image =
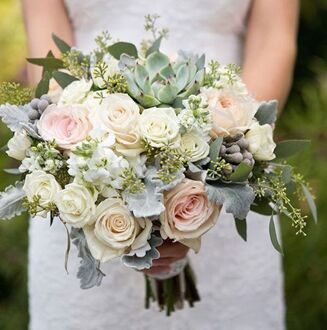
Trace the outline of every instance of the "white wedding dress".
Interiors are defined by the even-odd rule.
[[[186,308],[175,313],[170,317],[158,312],[155,305],[150,311],[143,308],[144,300],[144,280],[142,274],[122,266],[117,262],[103,265],[102,269],[107,274],[100,287],[84,291],[79,288],[79,280],[75,277],[79,262],[73,245],[69,263],[69,276],[64,269],[64,259],[66,240],[65,230],[60,222],[54,223],[50,229],[48,221],[40,218],[32,219],[30,224],[29,275],[30,330],[174,330],[284,330],[284,314],[283,281],[280,255],[272,248],[268,231],[268,218],[251,213],[248,218],[248,242],[244,242],[237,234],[232,216],[221,214],[216,227],[204,236],[202,249],[198,255],[191,254],[192,263],[198,278],[198,286],[202,300],[193,308]],[[209,58],[215,58],[224,63],[241,63],[242,53],[242,38],[246,25],[246,17],[250,4],[250,0],[65,0],[75,32],[77,47],[86,50],[94,46],[93,38],[103,30],[107,30],[116,38],[137,43],[144,37],[143,26],[145,14],[156,13],[161,16],[160,25],[170,27],[170,36],[168,40],[163,42],[163,50],[173,54],[182,49],[206,53]]]

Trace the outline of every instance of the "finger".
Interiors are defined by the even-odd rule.
[[[147,269],[143,270],[144,273],[148,275],[154,275],[162,273],[165,273],[170,271],[170,267],[168,266],[154,266],[149,269]]]

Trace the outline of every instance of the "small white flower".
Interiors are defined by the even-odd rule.
[[[273,131],[272,126],[266,124],[260,126],[258,122],[254,122],[245,136],[249,143],[249,151],[252,153],[255,160],[263,161],[267,161],[271,160],[275,158],[274,150],[276,146],[273,140]]]
[[[55,202],[55,198],[61,189],[60,185],[58,183],[53,175],[45,173],[46,172],[38,170],[26,175],[24,186],[23,185],[23,189],[29,202],[32,202],[35,195],[40,197],[39,203],[40,209],[41,210],[37,213],[44,216],[46,213],[43,209],[49,206],[50,204]]]
[[[5,152],[9,155],[8,156],[13,158],[17,160],[23,160],[26,156],[26,152],[31,146],[32,145],[32,141],[25,133],[21,132],[15,132],[14,136],[8,141],[8,150]]]
[[[92,86],[92,81],[87,81],[83,79],[82,80],[78,80],[73,82],[64,89],[60,97],[58,104],[60,106],[64,105],[81,104],[84,102],[88,95]]]
[[[56,204],[58,208],[62,220],[76,228],[81,228],[88,224],[92,224],[95,219],[95,209],[96,209],[94,197],[97,195],[92,195],[88,189],[82,185],[75,183],[70,184],[66,185],[65,189],[59,192],[56,196]]]
[[[178,146],[180,137],[179,132],[179,128],[180,130],[178,119],[173,108],[154,108],[145,109],[142,113],[140,119],[140,131],[142,136],[151,146],[159,148],[170,144],[174,147]]]
[[[195,132],[189,132],[181,136],[180,149],[184,152],[189,152],[191,157],[190,160],[191,162],[195,162],[203,159],[207,157],[209,153],[210,148],[209,145],[203,137]]]

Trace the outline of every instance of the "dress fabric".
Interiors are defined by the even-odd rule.
[[[202,300],[193,308],[186,308],[167,317],[154,306],[149,310],[144,310],[144,279],[141,273],[120,265],[119,260],[101,266],[106,275],[100,287],[84,291],[80,289],[76,274],[79,262],[75,247],[72,247],[69,263],[69,276],[64,269],[64,258],[66,246],[66,232],[62,224],[57,220],[50,229],[48,220],[41,218],[31,219],[29,233],[29,290],[30,330],[105,330],[109,329],[158,330],[284,330],[284,311],[283,280],[280,257],[271,244],[268,230],[269,218],[252,213],[248,217],[248,242],[243,242],[236,232],[234,221],[230,215],[224,213],[220,215],[217,226],[204,236],[202,248],[199,254],[190,253],[193,266],[198,277],[198,286]],[[170,38],[163,42],[163,50],[173,54],[180,49],[206,53],[208,57],[217,59],[223,63],[241,63],[242,55],[242,40],[246,25],[246,17],[251,1],[246,0],[66,0],[67,9],[74,28],[77,48],[88,50],[94,46],[93,38],[103,30],[107,30],[117,39],[139,43],[144,37],[143,27],[144,15],[154,13],[160,14],[159,24],[170,29]]]

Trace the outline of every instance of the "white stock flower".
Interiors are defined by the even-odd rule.
[[[92,86],[92,81],[87,81],[83,79],[82,80],[78,80],[73,82],[66,87],[63,91],[61,95],[59,100],[58,105],[64,105],[81,104],[84,102]]]
[[[107,79],[117,73],[120,73],[119,67],[118,65],[119,61],[117,60],[112,56],[105,55],[103,61],[98,64],[91,69],[91,75],[94,83],[97,87],[101,88],[105,88]],[[101,75],[99,74],[101,71]]]
[[[109,198],[98,204],[96,211],[96,221],[94,225],[84,227],[84,231],[87,241],[90,250],[95,259],[105,262],[129,252],[131,250],[135,250],[145,245],[151,233],[152,223],[150,220],[141,218],[134,218],[130,211],[121,199],[115,198]]]
[[[37,170],[27,175],[26,175],[24,184],[23,189],[29,202],[32,202],[34,196],[39,196],[39,205],[41,208],[39,213],[44,216],[43,208],[46,208],[50,204],[55,202],[55,198],[61,190],[61,188],[54,176],[43,171]]]
[[[245,136],[249,144],[249,151],[252,153],[255,160],[263,161],[267,161],[271,160],[275,158],[274,150],[276,146],[273,140],[273,130],[272,126],[267,124],[260,126],[258,122],[254,122]]]
[[[140,120],[140,129],[142,137],[148,142],[151,146],[159,148],[166,145],[171,144],[174,146],[178,146],[180,137],[179,130],[180,128],[178,119],[173,108],[157,108],[153,107],[148,109],[143,110]]]
[[[8,156],[17,160],[23,160],[26,156],[26,151],[31,147],[32,143],[32,141],[25,133],[21,132],[15,132],[14,136],[8,141],[8,150],[5,152],[9,155]]]
[[[206,141],[203,136],[200,135],[193,131],[192,131],[182,135],[180,143],[180,149],[184,152],[189,152],[190,154],[190,160],[191,162],[195,162],[200,160],[203,159],[208,156],[210,150],[209,145]]]
[[[96,194],[92,194],[85,186],[75,183],[72,183],[65,186],[65,188],[56,195],[56,204],[58,208],[60,215],[61,219],[70,225],[76,228],[81,228],[88,224],[92,224],[95,219],[95,200]]]

